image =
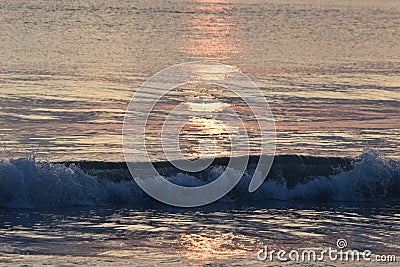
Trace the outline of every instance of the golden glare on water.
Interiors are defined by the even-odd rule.
[[[219,58],[220,60],[229,58],[231,54],[238,54],[241,50],[237,40],[232,37],[232,33],[235,29],[236,26],[233,22],[230,16],[232,8],[223,1],[215,1],[216,3],[212,1],[207,1],[207,3],[203,5],[195,5],[195,14],[185,21],[192,29],[190,33],[192,35],[184,36],[183,43],[180,48],[181,51],[196,59],[212,59]],[[202,3],[206,1],[198,1]]]
[[[188,158],[196,158],[206,156],[206,157],[215,156],[230,156],[230,150],[226,148],[229,147],[231,139],[226,125],[222,122],[213,118],[199,118],[193,117],[185,124],[180,133],[180,143],[181,149]]]
[[[187,131],[196,130],[198,134],[207,135],[207,136],[220,135],[226,132],[225,125],[224,127],[223,123],[218,120],[211,118],[191,118],[188,122],[183,129],[183,130],[187,129]]]
[[[221,259],[225,259],[246,254],[254,249],[242,242],[239,242],[239,240],[243,240],[241,236],[236,234],[232,232],[226,233],[216,234],[209,236],[202,234],[181,234],[179,240],[180,246],[183,248],[181,254],[189,259],[205,261],[210,260]]]
[[[231,137],[238,135],[238,127],[233,120],[235,114],[231,113],[236,109],[234,104],[227,103],[226,99],[220,99],[221,95],[226,98],[231,97],[225,87],[219,85],[197,82],[179,86],[169,93],[155,106],[154,111],[151,115],[147,125],[148,139],[155,138],[161,138],[161,127],[165,133],[165,138],[172,136],[172,132],[179,128],[179,149],[184,156],[189,159],[203,157],[223,157],[230,156],[231,152]],[[168,113],[170,123],[173,127],[164,127],[164,121]],[[170,148],[177,149],[172,144]],[[219,69],[214,71],[218,73]],[[176,106],[180,107],[174,110]],[[184,120],[184,124],[180,123]]]
[[[193,68],[195,68],[194,71],[199,77],[200,79],[209,80],[214,80],[216,81],[221,80],[225,80],[226,76],[230,71],[231,73],[231,69],[223,65],[210,65],[204,66],[198,65],[194,65]]]
[[[229,105],[221,102],[213,102],[209,103],[205,102],[201,103],[195,103],[191,102],[193,103],[188,103],[189,109],[193,111],[204,112],[214,112],[223,110],[224,106],[225,107]]]

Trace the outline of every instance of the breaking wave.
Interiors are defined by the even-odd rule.
[[[114,176],[128,175],[126,168],[122,168],[101,170],[80,168],[77,164],[70,164],[38,162],[32,159],[15,159],[17,160],[0,161],[0,207],[13,208],[57,207],[70,206],[85,206],[105,204],[126,204],[139,205],[146,202],[154,201],[144,193],[132,179],[115,181]],[[352,163],[350,167],[331,175],[319,176],[305,175],[309,169],[315,168],[317,162],[321,161],[319,168],[328,168],[335,169],[336,166],[326,166],[327,158],[314,158],[312,163],[303,164],[297,178],[294,174],[286,175],[285,168],[293,170],[293,162],[273,163],[284,171],[277,172],[269,177],[255,193],[248,193],[248,186],[251,179],[251,171],[245,174],[239,183],[224,199],[235,202],[239,200],[242,205],[247,202],[264,202],[271,199],[280,200],[294,200],[298,199],[314,201],[351,201],[400,200],[400,164],[397,160],[381,158],[377,152],[371,151],[363,154]],[[212,166],[201,179],[197,176],[181,173],[166,175],[167,179],[174,183],[189,186],[198,186],[217,178],[224,170],[224,166]]]

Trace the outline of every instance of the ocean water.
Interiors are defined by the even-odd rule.
[[[395,256],[394,260],[384,263],[396,267],[400,250],[399,228],[400,218],[400,165],[398,161],[381,159],[378,154],[372,152],[364,154],[347,169],[328,176],[310,177],[304,181],[299,181],[295,178],[271,177],[254,193],[249,193],[247,188],[252,175],[247,173],[229,194],[213,204],[196,208],[175,208],[156,201],[143,192],[124,170],[119,168],[91,169],[91,175],[74,165],[39,163],[31,159],[21,159],[0,163],[0,238],[0,265],[49,265],[140,266],[197,266],[290,265],[294,263],[304,266],[321,266],[343,264],[365,266],[378,264],[376,256]],[[319,251],[330,247],[336,249],[337,239],[345,239],[349,249],[361,251],[368,250],[372,252],[371,261],[328,261],[282,261],[275,259],[260,262],[256,256],[266,245],[271,249],[297,250],[312,249]],[[183,173],[164,177],[173,182],[188,186],[198,186],[218,177],[223,170],[218,165],[212,167],[206,175],[207,180]],[[314,158],[313,164],[309,161],[302,164],[307,169],[318,168],[327,169],[322,158]],[[118,182],[112,180],[111,170],[127,178]],[[292,160],[286,162],[281,160],[282,170],[293,169]]]
[[[0,137],[4,148],[0,151],[3,158],[27,156],[33,149],[39,159],[60,160],[95,159],[105,161],[122,161],[121,134],[123,120],[127,106],[137,88],[150,76],[171,65],[192,61],[211,61],[232,65],[250,77],[260,88],[271,106],[277,129],[277,154],[302,154],[328,156],[358,156],[366,147],[377,148],[388,157],[398,157],[399,137],[399,74],[400,66],[399,5],[397,1],[337,1],[328,4],[321,1],[156,1],[65,1],[35,1],[2,1],[0,5],[0,62]],[[200,136],[188,135],[184,139],[190,144],[199,140]],[[174,95],[166,95],[165,107],[172,103]],[[162,158],[160,150],[154,148],[155,159]]]
[[[400,116],[400,5],[398,1],[351,1],[217,0],[127,1],[4,0],[0,2],[0,229],[0,266],[74,265],[149,266],[197,266],[290,265],[294,262],[257,261],[257,253],[266,245],[273,249],[324,249],[336,246],[337,239],[346,239],[350,249],[371,250],[373,255],[396,255],[399,262],[400,182],[399,152]],[[192,61],[210,61],[231,65],[251,78],[266,97],[274,117],[276,129],[276,158],[272,173],[257,191],[249,193],[247,189],[252,176],[251,165],[238,184],[226,197],[210,205],[191,209],[173,208],[155,201],[145,194],[131,178],[124,164],[121,133],[126,109],[134,93],[145,80],[159,71],[172,65]],[[159,142],[161,118],[173,105],[204,93],[212,103],[220,97],[229,105],[234,105],[246,115],[246,105],[216,86],[188,84],[163,97],[152,117],[155,126],[147,132],[151,158],[156,162],[166,160]],[[220,137],[215,157],[229,157],[227,142],[215,119],[197,120],[182,132],[182,147],[187,158],[196,158],[201,151],[197,144],[208,138]],[[163,168],[163,175],[174,183],[196,186],[212,181],[224,170],[223,164],[215,164],[199,174],[181,173],[172,168]],[[378,262],[325,262],[296,262],[303,266],[374,265]],[[260,143],[258,134],[250,134],[250,153],[256,157]],[[253,120],[249,118],[246,127],[251,130]]]

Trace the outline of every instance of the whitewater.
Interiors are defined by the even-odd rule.
[[[400,166],[398,160],[381,158],[378,152],[369,151],[352,160],[348,159],[301,158],[279,157],[270,174],[260,188],[254,193],[248,193],[248,185],[252,177],[250,167],[246,172],[239,183],[223,201],[238,201],[242,204],[248,202],[267,202],[271,199],[292,201],[297,200],[308,200],[317,202],[326,201],[353,201],[358,202],[383,200],[388,201],[398,201],[400,197]],[[93,163],[63,163],[37,162],[33,159],[27,158],[0,161],[0,206],[8,208],[32,208],[43,207],[88,206],[106,204],[129,204],[134,207],[153,200],[142,191],[129,174],[122,164],[101,162]],[[212,181],[220,176],[225,169],[223,165],[213,165],[201,173],[178,173],[171,167],[166,170],[165,163],[159,163],[155,166],[163,166],[164,178],[176,184],[188,186],[200,186]],[[311,176],[322,172],[335,174],[323,176]],[[92,169],[96,167],[104,166],[100,169]],[[104,169],[108,166],[114,168]],[[288,173],[286,178],[284,172]]]

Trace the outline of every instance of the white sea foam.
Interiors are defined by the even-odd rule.
[[[106,180],[99,180],[92,176],[86,174],[75,165],[67,166],[61,164],[39,163],[29,159],[18,159],[5,162],[0,162],[0,206],[9,207],[21,207],[25,208],[36,207],[53,207],[83,205],[91,205],[117,202],[135,202],[140,200],[143,193],[133,181],[129,181],[118,183]]]
[[[19,159],[0,162],[0,206],[11,208],[56,207],[66,206],[131,203],[135,205],[151,200],[137,185],[133,180],[118,182],[94,177],[87,174],[75,165],[66,166],[62,164],[53,164],[45,162],[38,163],[31,159]],[[268,199],[289,200],[302,199],[316,201],[326,200],[341,201],[367,201],[400,199],[400,165],[398,161],[384,159],[374,152],[369,152],[360,156],[360,161],[356,162],[352,170],[325,177],[311,177],[289,188],[286,178],[268,180],[254,193],[248,193],[248,185],[251,179],[251,175],[245,175],[236,187],[224,201],[231,200],[254,201],[268,201]],[[167,178],[172,182],[180,185],[191,186],[199,186],[207,182],[186,174],[178,174]],[[208,174],[211,180],[217,178],[224,170],[220,167],[214,167]]]
[[[354,162],[354,168],[348,171],[343,171],[337,174],[326,177],[310,177],[304,182],[298,183],[293,187],[288,187],[286,179],[272,180],[266,180],[263,184],[253,195],[248,196],[258,200],[267,199],[290,200],[300,199],[320,201],[321,200],[346,201],[356,201],[393,200],[400,199],[400,164],[396,161],[381,158],[377,152],[373,151],[369,151],[360,156],[360,161]],[[240,192],[247,190],[247,185],[251,177],[245,177],[237,187]]]

